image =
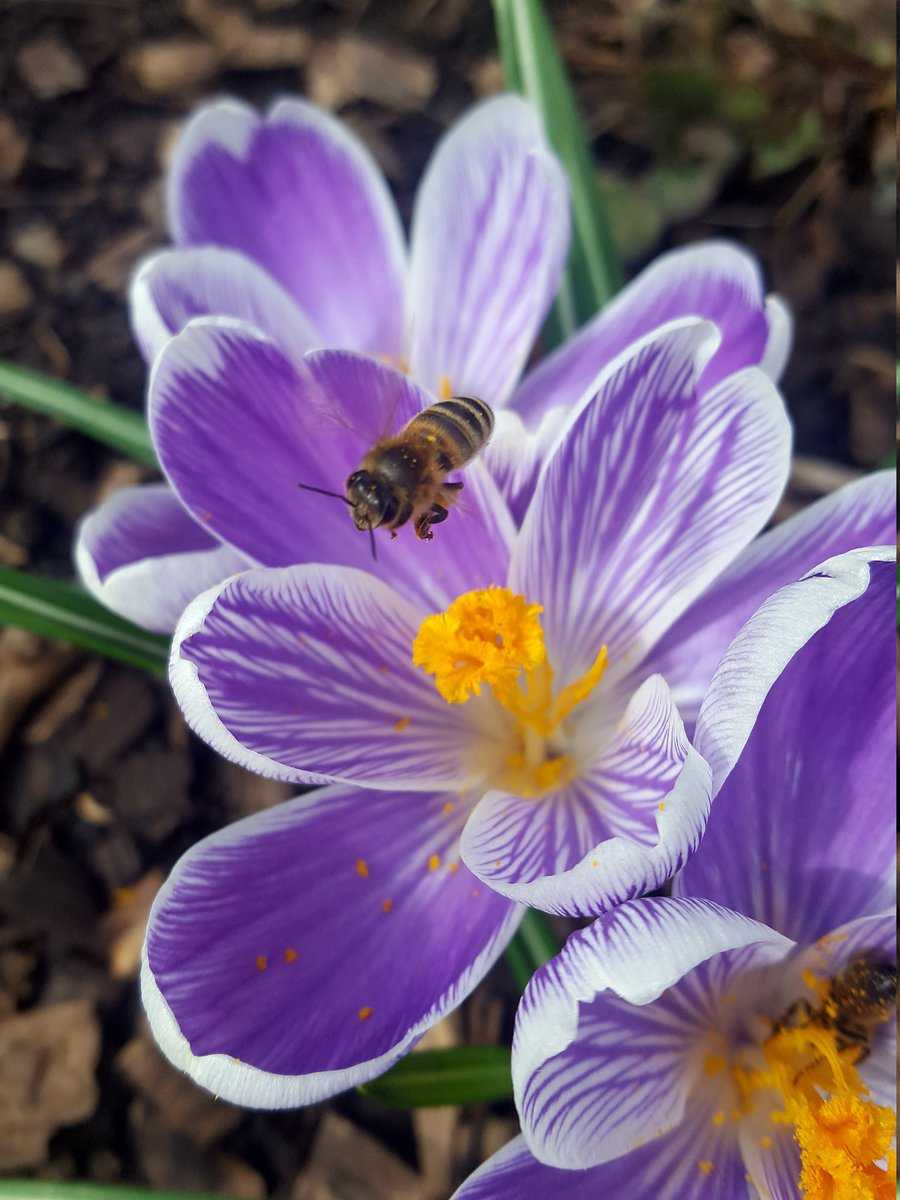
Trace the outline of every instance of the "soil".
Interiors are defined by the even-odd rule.
[[[0,1174],[152,1184],[254,1199],[268,1195],[303,1200],[440,1199],[517,1129],[510,1105],[398,1113],[356,1093],[292,1114],[247,1113],[213,1100],[163,1063],[144,1029],[135,983],[143,924],[155,891],[177,857],[197,839],[228,821],[280,801],[286,790],[223,763],[190,737],[164,683],[9,628],[0,640]],[[758,253],[770,284],[793,308],[798,337],[783,389],[795,422],[797,462],[780,516],[891,458],[895,442],[893,9],[885,3],[812,6],[753,2],[646,5],[630,0],[549,4],[585,117],[630,274],[661,249],[715,235],[733,237]],[[202,97],[229,92],[261,106],[283,92],[303,91],[351,121],[380,160],[407,220],[416,183],[438,137],[468,104],[502,86],[489,5],[462,0],[411,0],[407,3],[183,0],[8,0],[0,5],[0,356],[43,370],[139,411],[146,372],[131,338],[124,295],[135,260],[165,242],[161,178],[184,114]],[[0,563],[70,577],[73,525],[100,496],[151,474],[42,417],[0,406]],[[462,1010],[428,1036],[431,1045],[508,1040],[516,999],[513,980],[502,962]]]

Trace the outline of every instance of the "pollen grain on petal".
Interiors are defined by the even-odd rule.
[[[362,1022],[366,1021],[373,1015],[374,1009],[370,1006],[362,1006],[357,1013],[358,1019]]]
[[[427,864],[427,868],[429,872],[433,872],[439,869],[441,862],[441,856],[435,853],[429,857]]]
[[[441,812],[447,815],[452,814],[455,810],[456,806],[453,801],[448,801],[443,804]]]
[[[283,955],[285,963],[288,964],[294,963],[298,958],[298,951],[290,946],[283,951]]]
[[[268,966],[268,957],[265,955],[257,955],[255,959],[255,964],[257,971],[264,972]]]
[[[403,732],[408,728],[411,723],[411,718],[407,716],[404,716],[393,722],[392,728],[398,733]]]
[[[393,909],[393,900],[390,898],[385,898],[382,902],[382,909],[384,913],[389,914]]]
[[[705,1176],[709,1176],[712,1172],[714,1168],[714,1163],[710,1160],[700,1160],[697,1165],[700,1172]]]
[[[366,860],[358,858],[355,864],[355,869],[358,876],[362,878],[367,878],[369,875],[369,868]]]
[[[438,384],[438,395],[440,400],[448,400],[452,398],[453,392],[451,381],[448,375],[444,374],[440,376]]]

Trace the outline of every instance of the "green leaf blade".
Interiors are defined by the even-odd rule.
[[[531,99],[541,113],[548,137],[569,177],[572,212],[572,246],[557,299],[544,335],[557,345],[597,312],[622,286],[622,272],[585,132],[564,67],[555,46],[552,27],[539,0],[494,0],[495,26],[507,83]]]
[[[159,467],[146,422],[142,416],[113,403],[96,399],[63,382],[6,362],[0,362],[0,397],[55,419],[147,466]]]
[[[489,1102],[507,1099],[512,1096],[512,1082],[509,1050],[503,1046],[484,1045],[458,1047],[414,1052],[402,1059],[386,1074],[362,1086],[359,1090],[391,1107],[429,1107]]]
[[[0,566],[0,624],[21,627],[42,636],[70,643],[161,676],[166,674],[169,649],[169,639],[149,632],[110,612],[80,588],[72,584]]]

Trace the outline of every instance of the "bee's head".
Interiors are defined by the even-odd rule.
[[[398,506],[393,489],[383,480],[367,470],[357,470],[350,475],[346,482],[346,497],[351,507],[351,514],[358,530],[363,531],[374,529],[392,520],[396,514]]]

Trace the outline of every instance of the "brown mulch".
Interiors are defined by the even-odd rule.
[[[0,632],[0,1174],[140,1182],[255,1199],[269,1194],[294,1200],[439,1199],[516,1130],[511,1106],[395,1113],[356,1093],[295,1114],[246,1113],[211,1099],[162,1062],[145,1030],[134,985],[144,918],[157,888],[178,855],[207,831],[283,799],[286,789],[222,763],[190,737],[164,684],[14,629]],[[885,461],[894,447],[895,297],[893,78],[893,9],[881,2],[821,7],[768,2],[665,4],[586,0],[549,4],[598,156],[618,235],[634,270],[660,249],[711,235],[734,237],[758,252],[771,283],[795,310],[798,342],[783,387],[796,425],[798,461],[784,513]],[[282,92],[301,90],[350,120],[378,157],[408,219],[416,182],[438,136],[472,100],[501,87],[489,6],[468,0],[410,0],[406,3],[188,0],[0,0],[0,353],[139,410],[146,372],[132,342],[123,296],[134,261],[165,240],[160,182],[174,136],[191,105],[204,96],[231,92],[261,106]],[[68,577],[74,523],[100,496],[149,473],[41,417],[0,406],[0,563]],[[460,1012],[428,1036],[431,1044],[508,1039],[516,992],[503,964]]]

